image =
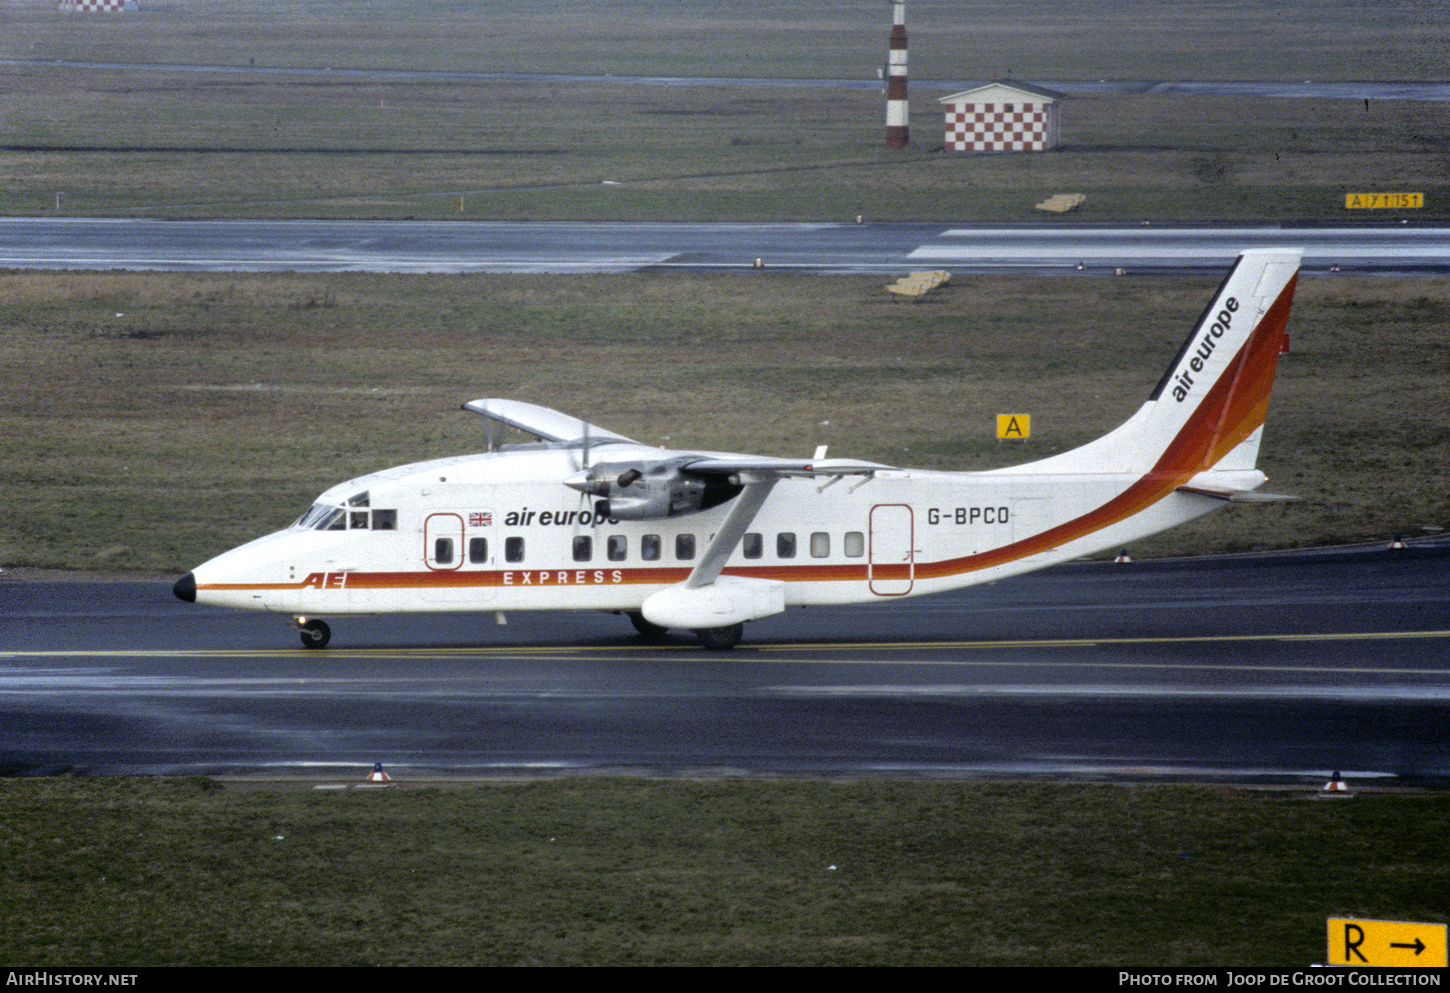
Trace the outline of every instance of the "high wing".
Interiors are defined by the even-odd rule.
[[[547,442],[568,444],[580,442],[618,442],[640,444],[634,440],[585,421],[577,417],[549,408],[521,401],[501,398],[481,398],[463,404],[463,409],[479,414],[488,421],[515,428]]]
[[[792,476],[796,477],[864,475],[869,476],[892,467],[877,463],[838,459],[794,459],[742,456],[702,456],[683,463],[682,467],[694,473],[736,475],[740,474],[781,477]]]
[[[557,410],[528,402],[502,398],[482,398],[464,403],[462,407],[492,422],[515,428],[546,442],[569,445],[583,441],[639,444],[643,443]],[[880,464],[837,459],[792,459],[752,456],[721,456],[678,453],[677,457],[668,459],[676,467],[693,473],[723,476],[740,473],[782,476],[817,476],[869,475],[879,470],[891,468]]]
[[[657,456],[590,462],[590,446],[621,444],[651,447],[563,412],[523,401],[500,398],[482,398],[465,403],[462,408],[483,416],[489,423],[516,428],[553,447],[583,447],[580,470],[562,480],[563,484],[602,501],[598,506],[601,516],[636,520],[678,516],[719,505],[749,488],[764,487],[765,493],[778,480],[788,477],[829,477],[826,486],[850,475],[870,477],[888,465],[839,459],[796,459],[660,450]],[[490,431],[489,450],[498,447]]]

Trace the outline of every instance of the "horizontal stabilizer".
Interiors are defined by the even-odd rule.
[[[1291,502],[1301,500],[1299,496],[1268,493],[1255,490],[1243,490],[1192,485],[1181,485],[1176,488],[1178,492],[1191,493],[1233,503],[1260,503]]]

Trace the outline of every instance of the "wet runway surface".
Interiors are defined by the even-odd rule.
[[[488,613],[335,618],[332,648],[304,651],[287,618],[198,607],[174,600],[167,582],[0,582],[0,773],[246,773],[360,775],[379,760],[395,773],[442,775],[545,775],[611,772],[643,775],[1008,776],[1312,780],[1337,770],[1353,781],[1450,783],[1450,557],[1447,543],[1426,543],[1401,554],[1371,550],[1113,565],[1075,565],[957,593],[878,605],[794,611],[747,626],[745,644],[730,653],[705,652],[687,635],[644,643],[621,617],[595,613],[512,614],[503,628]]]
[[[755,271],[757,259],[763,272],[897,274],[924,269],[972,272],[1104,275],[1123,269],[1130,274],[1221,274],[1244,249],[1262,247],[1302,248],[1306,275],[1411,275],[1450,272],[1450,228],[1419,223],[1350,226],[1021,224],[972,226],[924,223],[735,223],[292,220],[182,221],[0,217],[0,267],[32,269],[245,272],[425,272],[582,273]]]

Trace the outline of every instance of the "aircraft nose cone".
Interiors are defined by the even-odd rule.
[[[173,587],[174,594],[177,598],[186,602],[195,602],[197,589],[194,574],[189,572],[179,579]]]

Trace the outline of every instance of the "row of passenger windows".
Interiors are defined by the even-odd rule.
[[[639,558],[644,561],[662,560],[665,543],[659,535],[647,534],[640,537],[638,544]],[[629,556],[629,537],[624,535],[609,535],[604,542],[604,554],[608,561],[626,561]],[[594,561],[596,540],[590,534],[573,537],[572,548],[573,561],[582,563]],[[693,561],[697,555],[696,535],[679,533],[674,540],[674,561]],[[775,559],[792,559],[797,557],[798,541],[795,532],[783,532],[775,534]],[[763,559],[766,547],[765,536],[759,533],[746,533],[739,548],[745,559]],[[807,544],[812,558],[826,558],[831,555],[832,539],[828,532],[810,533]],[[865,552],[864,532],[852,531],[843,536],[840,548],[846,557],[862,557]],[[470,564],[485,564],[489,561],[487,537],[471,537],[467,543],[467,557]],[[434,542],[433,556],[436,564],[449,565],[454,562],[454,539],[439,536]],[[504,560],[510,563],[523,563],[525,555],[525,538],[516,536],[504,539]]]

